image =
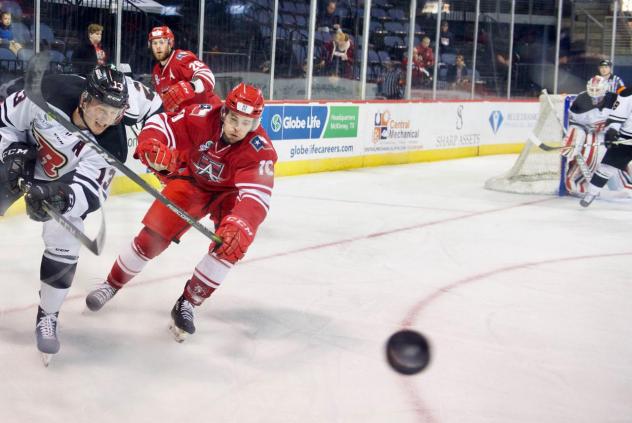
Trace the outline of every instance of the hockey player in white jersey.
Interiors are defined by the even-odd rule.
[[[115,172],[114,168],[100,155],[54,120],[27,97],[24,91],[18,91],[8,97],[0,107],[0,152],[2,159],[0,166],[0,215],[23,194],[24,185],[20,181],[28,182],[30,187],[25,196],[27,213],[31,219],[44,222],[43,237],[45,247],[40,268],[40,301],[36,324],[37,347],[44,355],[44,363],[61,348],[56,331],[59,311],[71,285],[77,265],[80,243],[47,214],[43,206],[44,201],[81,230],[85,216],[99,208]],[[42,82],[42,94],[51,107],[120,160],[125,161],[128,147],[123,122],[129,103],[136,104],[134,117],[126,117],[131,125],[142,119],[150,109],[160,110],[160,105],[155,103],[151,91],[148,96],[141,90],[129,89],[123,73],[109,67],[99,66],[85,78],[75,75],[46,75]],[[130,90],[134,94],[128,103]]]
[[[599,146],[603,143],[607,127],[614,111],[619,106],[617,93],[609,92],[607,79],[600,76],[594,76],[587,83],[586,90],[578,95],[571,105],[569,112],[569,127],[564,142],[562,153],[567,159],[566,175],[564,181],[566,190],[571,193],[583,195],[586,191],[589,177],[595,170],[605,149]],[[608,136],[612,135],[611,131]]]
[[[580,201],[581,206],[588,207],[600,193],[604,186],[616,178],[618,185],[628,189],[632,189],[632,179],[630,175],[628,166],[632,159],[632,89],[627,88],[619,93],[615,109],[610,116],[604,142],[607,149],[602,159],[590,180],[587,192]],[[624,140],[630,140],[629,144]]]

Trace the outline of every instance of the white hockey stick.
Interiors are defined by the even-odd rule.
[[[216,243],[216,247],[222,244],[222,239],[187,213],[158,191],[120,161],[111,153],[83,133],[71,122],[51,108],[43,97],[41,89],[42,78],[50,63],[50,57],[47,51],[42,51],[33,57],[29,63],[25,79],[25,90],[28,98],[60,124],[81,139],[85,144],[90,146],[108,161],[113,166],[177,215],[183,220]]]
[[[91,239],[80,229],[60,213],[47,202],[43,200],[42,206],[48,215],[71,234],[75,238],[90,251],[96,255],[100,255],[103,249],[105,241],[105,219],[103,210],[101,210],[101,225],[98,233],[95,239]],[[23,192],[27,193],[30,188],[31,184],[20,177],[18,185]]]

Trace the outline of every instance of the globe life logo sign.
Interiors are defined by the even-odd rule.
[[[306,118],[307,119],[302,119],[298,117],[294,117],[286,116],[282,119],[282,128],[285,129],[317,129],[321,127],[321,120],[317,117],[319,116],[311,115]],[[271,120],[271,127],[274,132],[278,132],[281,128],[281,115],[275,114]]]

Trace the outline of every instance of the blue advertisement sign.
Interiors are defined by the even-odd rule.
[[[293,105],[279,106],[271,105],[265,107],[262,117],[262,124],[272,141],[273,140],[319,139],[323,133],[327,119],[328,114],[328,110],[327,106],[311,106]]]

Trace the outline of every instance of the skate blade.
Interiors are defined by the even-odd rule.
[[[176,342],[180,343],[184,342],[188,334],[188,333],[177,327],[173,321],[169,324],[169,329],[172,334],[173,335]]]
[[[40,353],[41,355],[42,361],[44,366],[47,367],[48,367],[52,359],[53,355],[54,354]]]

